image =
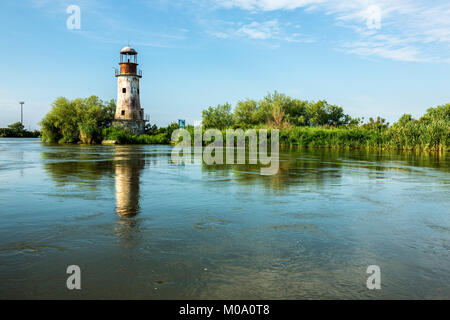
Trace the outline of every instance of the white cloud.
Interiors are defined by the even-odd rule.
[[[229,8],[234,7],[238,7],[247,10],[255,10],[270,11],[283,9],[286,10],[290,10],[309,5],[324,2],[323,0],[219,0],[218,3],[223,6]]]
[[[423,58],[420,57],[420,51],[412,47],[391,48],[382,46],[376,46],[372,45],[368,46],[358,46],[358,44],[354,44],[351,48],[347,48],[346,52],[360,55],[365,56],[378,56],[380,57],[398,61],[417,62],[423,62],[430,60]]]
[[[208,33],[213,36],[217,38],[225,39],[229,39],[231,37],[230,34],[229,34],[225,32],[219,32],[213,31],[209,31]]]
[[[389,59],[407,61],[425,61],[448,62],[450,58],[448,47],[450,43],[450,3],[446,0],[429,1],[421,0],[355,0],[351,1],[337,0],[215,0],[221,8],[238,8],[252,13],[276,11],[288,11],[301,8],[308,12],[323,13],[334,18],[336,26],[350,28],[354,30],[353,44],[345,43],[335,43],[335,47],[349,53],[367,56],[376,56]],[[371,28],[370,15],[376,5],[381,16],[380,24],[375,28]],[[435,55],[429,54],[431,52],[439,52]],[[260,33],[261,39],[263,39],[263,33]]]
[[[279,33],[279,25],[277,20],[268,21],[263,23],[255,22],[242,26],[237,32],[237,34],[246,36],[252,39],[261,39],[263,40],[272,38]]]
[[[290,22],[281,23],[276,19],[272,20],[264,21],[253,21],[245,24],[241,22],[237,23],[225,22],[219,23],[215,23],[213,31],[207,31],[208,34],[217,38],[224,39],[235,39],[242,38],[263,41],[270,41],[273,43],[264,43],[269,48],[275,48],[279,47],[279,43],[283,42],[312,43],[316,41],[310,37],[307,37],[298,32],[289,33],[285,30],[290,27]],[[222,31],[215,31],[219,29]]]

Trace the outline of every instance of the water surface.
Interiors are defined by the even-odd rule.
[[[170,162],[171,146],[117,146],[45,145],[34,139],[0,139],[0,298],[43,298],[196,299],[371,299],[394,298],[433,299],[450,298],[450,158],[446,155],[401,152],[343,151],[324,149],[287,149],[280,152],[280,173],[275,176],[261,176],[257,165],[206,166],[198,164],[179,166]],[[69,291],[66,287],[66,267],[75,264],[82,269],[82,291]],[[366,286],[368,265],[379,265],[382,273],[382,290],[370,291]]]

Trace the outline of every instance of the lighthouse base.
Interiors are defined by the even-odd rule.
[[[140,135],[144,133],[145,131],[145,125],[146,121],[144,120],[114,120],[112,124],[112,125],[117,127],[121,127],[127,132],[131,133],[135,135]]]

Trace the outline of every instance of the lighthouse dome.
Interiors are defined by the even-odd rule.
[[[127,46],[122,49],[121,49],[120,53],[122,54],[135,55],[137,54],[137,51],[131,47],[129,46]]]

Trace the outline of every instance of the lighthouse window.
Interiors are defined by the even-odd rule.
[[[139,89],[137,89],[137,93],[139,94]]]
[[[125,110],[122,110],[121,113],[122,116],[126,115],[125,114]]]
[[[122,91],[124,93],[126,93],[126,88],[123,88]]]

